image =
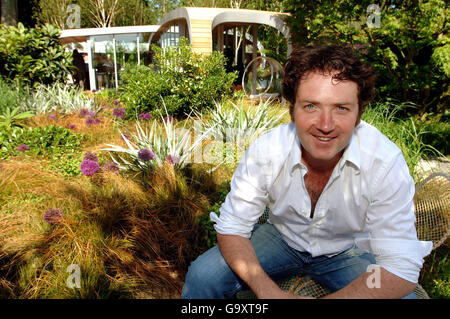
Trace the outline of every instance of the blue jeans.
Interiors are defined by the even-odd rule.
[[[376,263],[372,255],[359,249],[355,246],[332,257],[321,256],[313,257],[308,253],[295,250],[286,244],[281,235],[271,223],[266,223],[262,225],[256,225],[250,239],[262,267],[271,278],[276,281],[297,275],[309,275],[315,280],[323,285],[333,292],[343,288],[360,275],[366,271],[368,265]],[[182,299],[216,299],[229,298],[239,291],[249,288],[233,271],[224,259],[218,247],[215,246],[198,257],[189,267],[182,293]],[[414,292],[404,298],[415,298]]]

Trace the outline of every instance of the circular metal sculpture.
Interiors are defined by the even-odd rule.
[[[275,59],[263,56],[259,56],[252,60],[245,69],[242,79],[242,86],[246,94],[251,98],[268,98],[281,96],[281,90],[283,75],[283,67]]]

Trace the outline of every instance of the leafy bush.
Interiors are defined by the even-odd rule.
[[[65,52],[62,44],[59,40],[59,30],[48,24],[44,26],[30,29],[25,28],[20,22],[17,27],[12,26],[0,25],[0,76],[7,80],[14,81],[21,86],[27,85],[34,86],[40,83],[47,84],[51,84],[58,81],[65,81],[72,67],[72,61],[71,52]]]
[[[81,176],[80,165],[82,163],[83,157],[79,151],[69,151],[66,153],[58,153],[53,155],[50,163],[48,167],[51,170],[56,170],[62,175],[66,177],[70,177]]]
[[[161,104],[161,98],[163,98],[169,114],[175,116],[181,116],[194,110],[198,111],[211,108],[215,100],[219,100],[232,94],[232,85],[237,75],[236,73],[227,73],[224,67],[225,61],[223,54],[214,51],[209,57],[193,52],[191,47],[185,38],[181,38],[179,47],[170,47],[163,50],[156,46],[151,47],[155,54],[153,67],[141,66],[134,66],[120,74],[124,84],[119,89],[121,93],[120,100],[139,113],[150,112],[156,116]]]
[[[199,222],[201,227],[204,231],[204,239],[206,243],[208,248],[215,246],[217,242],[216,232],[213,225],[214,225],[209,216],[209,213],[205,214],[201,214],[199,218]],[[230,180],[221,184],[219,190],[215,196],[213,205],[211,209],[214,212],[219,216],[220,214],[219,210],[226,198],[226,197],[230,191]]]
[[[431,254],[425,257],[425,261],[420,275],[419,282],[427,292],[431,298],[441,298],[450,299],[450,273],[449,250],[449,243],[448,241],[435,250],[431,252]]]
[[[5,127],[0,130],[0,158],[5,158],[17,155],[21,152],[17,148],[19,145],[24,144],[29,146],[29,151],[36,155],[40,155],[47,154],[47,155],[62,154],[80,149],[83,136],[72,132],[68,129],[52,125],[49,126],[32,128],[28,127],[21,129],[17,129]]]
[[[0,77],[0,113],[3,113],[8,108],[14,108],[18,107],[23,104],[26,100],[28,96],[25,91],[18,87],[14,87],[8,83]]]
[[[450,122],[441,120],[440,122],[438,118],[433,118],[425,120],[418,119],[414,119],[414,124],[418,127],[423,131],[422,138],[423,142],[431,146],[446,156],[450,155],[450,142],[449,144],[450,136]]]
[[[33,117],[35,115],[30,112],[26,112],[20,113],[18,108],[10,109],[9,107],[2,113],[0,113],[0,127],[22,127],[22,125],[18,121]]]

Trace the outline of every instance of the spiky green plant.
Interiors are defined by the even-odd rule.
[[[50,113],[56,111],[63,114],[71,114],[84,108],[89,109],[94,109],[94,99],[85,94],[78,88],[76,88],[68,84],[58,83],[52,85],[45,85],[41,84],[36,87],[31,94],[26,104],[21,107],[39,114]]]
[[[185,127],[190,120],[189,115],[182,127],[178,127],[174,120],[170,117],[166,110],[166,118],[161,113],[162,125],[154,119],[150,127],[143,127],[138,119],[136,123],[136,132],[127,134],[121,131],[120,134],[127,147],[117,146],[119,145],[105,144],[110,147],[102,149],[104,151],[109,151],[113,161],[118,164],[121,169],[137,173],[142,172],[147,173],[151,171],[156,167],[159,167],[168,161],[176,167],[182,169],[193,160],[193,153],[197,147],[201,146],[202,142],[213,128],[211,128],[199,135],[195,134],[192,129]],[[154,158],[150,160],[140,159],[139,150],[148,149],[154,153]]]
[[[254,140],[269,130],[282,123],[287,111],[273,107],[273,100],[260,100],[256,107],[252,106],[246,107],[244,99],[240,99],[237,103],[230,101],[227,103],[221,103],[215,102],[215,109],[204,115],[196,114],[202,121],[201,130],[210,132],[222,145],[223,149],[223,159],[227,161],[231,158],[233,163],[237,163],[242,154]],[[228,154],[231,150],[232,156]]]

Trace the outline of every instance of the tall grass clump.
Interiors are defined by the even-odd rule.
[[[0,199],[3,204],[0,211],[0,296],[9,298],[179,298],[188,264],[206,248],[199,224],[199,216],[209,209],[209,203],[205,195],[189,186],[188,180],[168,164],[154,170],[145,186],[128,177],[109,172],[100,172],[91,177],[83,177],[68,181],[41,170],[37,164],[5,163],[0,172]],[[70,274],[68,270],[71,265],[76,265],[80,272],[80,286],[74,288],[67,284]],[[57,208],[63,216],[53,225],[46,221],[45,214],[48,210]],[[25,193],[34,194],[33,202]]]
[[[415,122],[411,118],[405,119],[401,119],[396,116],[397,112],[402,109],[402,105],[398,105],[387,102],[378,102],[368,106],[363,114],[362,119],[377,128],[400,148],[404,156],[410,172],[416,183],[417,183],[421,172],[418,164],[420,160],[424,158],[427,153],[440,154],[437,150],[423,141],[423,134],[426,132],[422,126],[417,126]]]

